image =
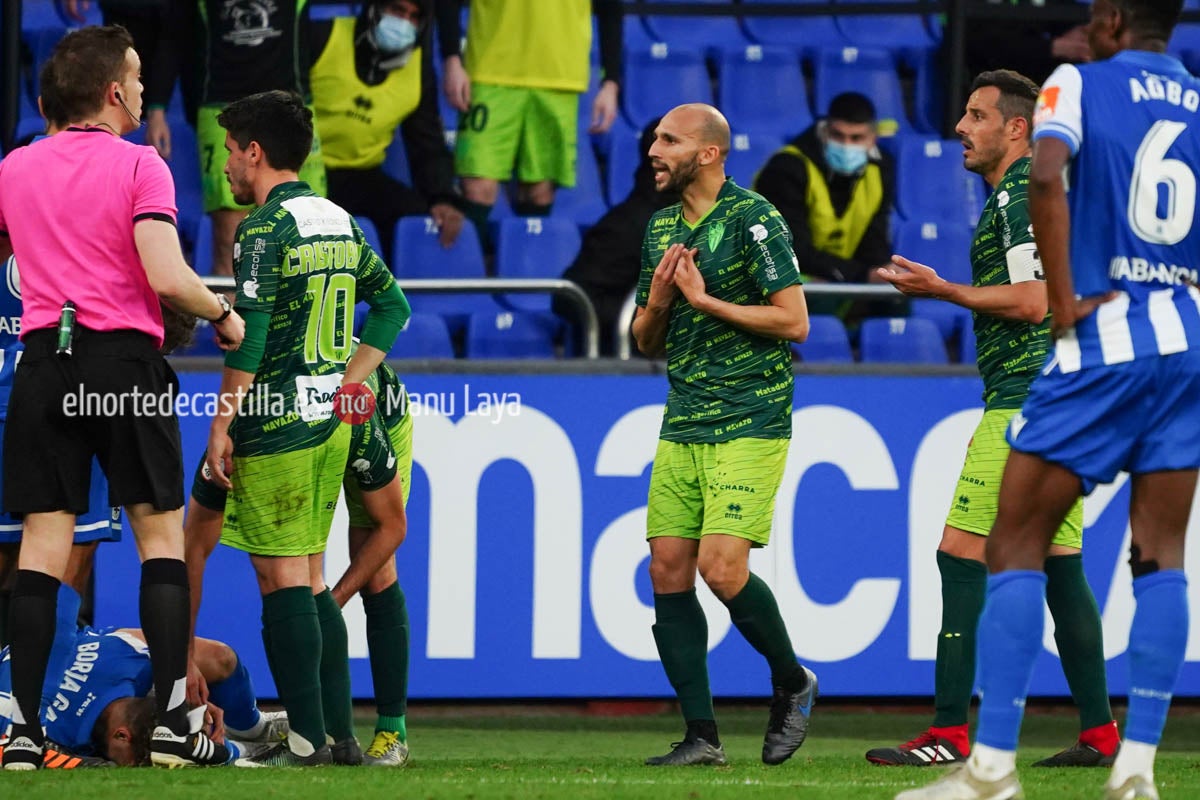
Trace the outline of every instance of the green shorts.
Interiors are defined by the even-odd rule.
[[[199,151],[204,211],[208,213],[218,210],[237,210],[249,208],[238,204],[234,199],[224,172],[227,159],[225,147],[226,132],[216,120],[224,106],[211,105],[198,108],[196,132]],[[299,174],[300,180],[305,181],[315,193],[323,197],[327,196],[327,181],[319,138],[314,127],[314,137],[310,154],[302,166]]]
[[[1010,449],[1004,434],[1017,409],[996,409],[985,411],[968,447],[966,458],[946,523],[949,527],[984,536],[989,534],[996,517],[1001,480]],[[1083,503],[1081,498],[1072,508],[1052,540],[1053,544],[1075,548],[1082,548]]]
[[[391,477],[398,474],[401,480],[403,497],[406,504],[409,496],[412,465],[412,438],[413,426],[411,413],[406,415],[388,430],[382,442],[375,432],[382,431],[381,418],[378,414],[363,427],[371,428],[361,445],[352,452],[343,484],[349,515],[349,524],[353,527],[371,528],[376,523],[367,513],[363,505],[362,496],[363,491],[376,491],[391,482]],[[391,469],[380,469],[379,461],[386,463],[390,459]],[[358,459],[363,459],[369,466],[362,470]],[[378,476],[373,480],[364,480],[365,475]]]
[[[352,433],[351,425],[338,424],[329,439],[317,446],[285,453],[241,457],[234,455],[233,489],[229,492],[221,538],[222,543],[254,555],[271,556],[306,556],[324,552],[345,471]]]
[[[576,178],[577,119],[579,94],[571,91],[502,86],[473,83],[470,107],[466,113],[460,114],[456,146],[456,170],[459,176],[488,178],[503,182],[509,180],[515,171],[519,182],[532,183],[549,180],[563,187],[574,187]]]
[[[759,439],[747,438],[718,443],[678,443],[660,440],[654,460],[650,483],[647,518],[647,538],[666,536],[695,539],[712,534],[726,534],[749,540],[756,546],[765,546],[770,539],[775,499],[784,471],[790,439]]]

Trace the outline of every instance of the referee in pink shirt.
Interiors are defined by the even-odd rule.
[[[76,515],[87,511],[91,459],[97,457],[108,479],[110,504],[124,506],[143,558],[140,592],[141,623],[150,649],[159,720],[150,744],[153,764],[183,766],[226,763],[230,752],[200,731],[203,711],[189,715],[185,701],[190,596],[183,558],[183,477],[180,433],[173,402],[179,382],[158,349],[164,337],[159,299],[177,310],[211,320],[226,350],[238,347],[245,327],[226,299],[209,291],[183,259],[176,229],[175,193],[171,173],[153,148],[133,145],[119,136],[138,128],[142,102],[139,59],[128,33],[121,27],[90,27],[69,34],[55,48],[41,93],[63,111],[70,124],[63,132],[12,152],[0,164],[0,261],[12,249],[21,265],[23,356],[16,371],[4,434],[4,510],[23,516],[24,533],[10,611],[14,725],[2,758],[4,769],[31,770],[42,766],[44,739],[39,714],[42,686],[54,635],[57,593],[70,552]]]

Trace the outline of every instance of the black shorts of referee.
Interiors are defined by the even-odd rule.
[[[161,512],[181,508],[184,502],[181,437],[174,406],[179,381],[149,334],[131,330],[98,332],[77,326],[70,358],[57,355],[57,329],[41,329],[24,334],[25,349],[15,373],[3,439],[4,476],[3,507],[10,514],[64,511],[79,515],[88,509],[91,458],[96,457],[109,482],[109,505],[120,506],[148,503]]]

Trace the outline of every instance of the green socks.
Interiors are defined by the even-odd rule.
[[[942,601],[942,623],[937,646],[935,676],[935,716],[932,727],[948,727],[966,724],[976,671],[976,630],[984,602],[987,582],[987,568],[982,562],[960,558],[938,551],[936,557],[941,579]]]
[[[750,645],[767,659],[770,668],[772,684],[790,691],[803,690],[807,677],[797,661],[787,630],[772,592],[765,582],[751,572],[748,581],[739,593],[725,603],[734,625]]]
[[[707,669],[707,621],[694,588],[686,592],[654,595],[656,620],[652,630],[664,670],[680,702],[683,716],[686,722],[715,719]]]
[[[464,215],[475,227],[484,253],[492,251],[488,226],[488,220],[493,207],[467,200],[463,200],[461,205]]]
[[[406,713],[409,654],[409,624],[404,593],[397,582],[375,594],[362,596],[366,618],[366,631],[372,677],[378,714],[377,730],[394,730],[405,740],[404,718]]]
[[[1047,576],[1046,599],[1055,624],[1055,637],[1064,673],[1080,714],[1081,731],[1110,723],[1113,719],[1107,688],[1101,618],[1095,598],[1084,574],[1081,554],[1048,557],[1044,563]]]
[[[314,597],[319,620],[322,643],[320,666],[321,699],[327,732],[337,743],[354,736],[353,714],[348,653],[348,632],[340,609],[328,588]]]
[[[315,601],[310,587],[300,586],[277,590],[263,597],[263,636],[279,697],[287,712],[291,730],[309,743],[314,751],[325,745],[326,726],[323,710],[320,666],[322,662],[322,634]]]
[[[406,719],[406,715],[394,716],[387,716],[379,715],[377,719],[376,728],[376,732],[385,731],[395,732],[399,737],[401,742],[407,742]]]

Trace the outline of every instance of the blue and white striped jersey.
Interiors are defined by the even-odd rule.
[[[1123,51],[1110,59],[1092,64],[1060,66],[1044,85],[1035,114],[1035,140],[1052,137],[1065,141],[1074,156],[1069,169],[1070,243],[1071,272],[1076,294],[1083,297],[1117,291],[1119,296],[1076,324],[1074,332],[1058,340],[1055,356],[1063,372],[1200,348],[1200,292],[1194,287],[1200,277],[1200,230],[1195,223],[1200,153],[1200,83],[1172,56],[1144,51]]]

